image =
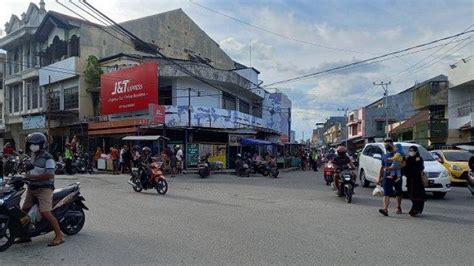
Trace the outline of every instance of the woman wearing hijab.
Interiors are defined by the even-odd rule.
[[[412,203],[412,207],[409,213],[411,216],[415,217],[423,212],[424,204],[426,195],[425,190],[422,179],[422,173],[424,169],[424,163],[422,158],[416,146],[411,146],[409,149],[409,153],[406,161],[406,165],[404,169],[405,174],[407,178],[407,187],[409,196]]]

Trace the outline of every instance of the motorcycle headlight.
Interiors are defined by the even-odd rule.
[[[449,178],[449,173],[446,171],[442,171],[439,176],[439,178]]]
[[[452,164],[451,163],[451,167],[454,171],[461,172],[462,172],[462,169],[456,165]]]
[[[2,199],[0,199],[0,206],[2,206],[4,202],[4,200]]]

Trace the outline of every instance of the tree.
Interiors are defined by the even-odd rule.
[[[86,69],[84,72],[85,79],[88,84],[89,85],[87,89],[91,94],[94,112],[94,115],[98,115],[99,96],[100,90],[99,91],[100,83],[100,78],[103,73],[98,58],[91,54],[87,59],[87,64]]]

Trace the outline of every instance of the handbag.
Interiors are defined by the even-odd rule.
[[[376,186],[372,193],[373,196],[384,196],[384,192],[383,188],[379,185],[376,185]]]
[[[428,177],[427,176],[425,172],[423,172],[422,171],[421,176],[422,183],[425,188],[428,187],[429,183]]]

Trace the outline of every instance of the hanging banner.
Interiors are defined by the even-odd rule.
[[[101,107],[101,115],[105,115],[145,110],[148,108],[150,103],[154,104],[158,104],[158,66],[157,62],[150,62],[137,66],[101,75],[101,89],[100,93]]]
[[[165,106],[160,105],[152,103],[150,103],[149,106],[150,123],[153,124],[164,124],[165,122]]]
[[[199,161],[199,144],[187,144],[186,151],[186,162],[187,166],[192,167],[194,167],[198,165]]]

